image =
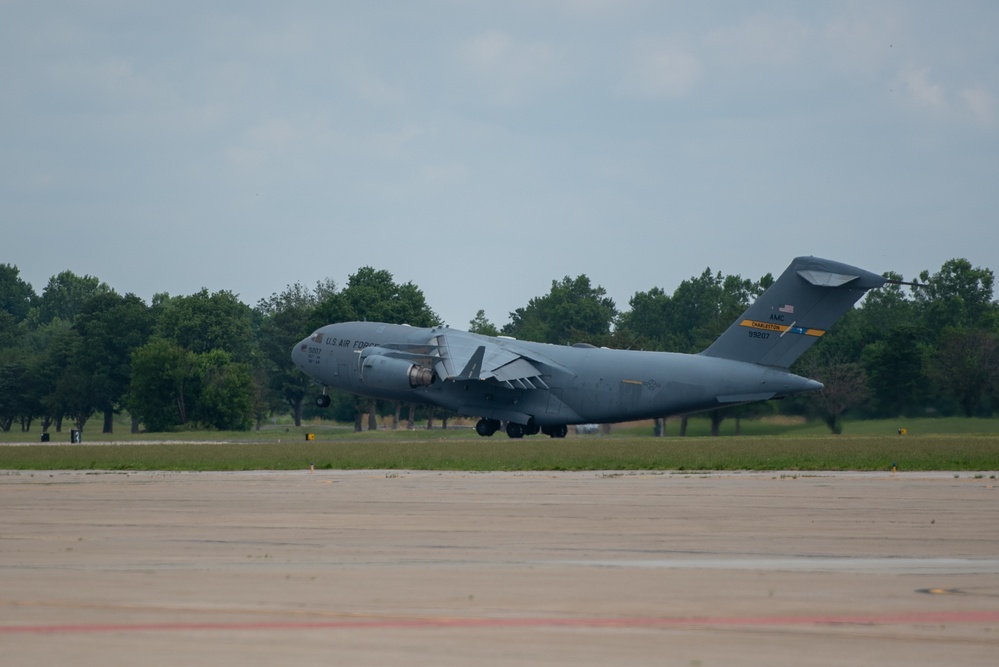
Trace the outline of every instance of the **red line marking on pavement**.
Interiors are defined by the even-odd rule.
[[[602,618],[432,618],[290,622],[212,622],[68,624],[0,626],[0,634],[132,633],[138,632],[189,631],[248,631],[271,630],[363,629],[500,628],[538,628],[555,627],[578,628],[646,628],[737,627],[837,625],[866,625],[873,626],[923,624],[999,624],[999,611],[801,616],[669,618],[634,617]]]

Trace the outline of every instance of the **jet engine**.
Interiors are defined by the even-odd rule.
[[[433,370],[406,360],[388,356],[372,350],[369,354],[362,354],[360,361],[360,378],[364,385],[373,389],[402,392],[432,384],[433,380]]]

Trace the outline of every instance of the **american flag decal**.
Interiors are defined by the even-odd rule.
[[[794,314],[794,305],[789,304],[778,307],[778,311],[783,313]]]

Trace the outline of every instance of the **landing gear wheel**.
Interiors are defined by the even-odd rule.
[[[546,426],[541,429],[544,434],[554,438],[564,438],[568,431],[568,427],[565,425],[555,425],[553,426]]]
[[[525,429],[524,425],[519,424],[512,422],[508,422],[506,429],[507,435],[511,438],[517,439],[523,437],[525,433]]]
[[[529,422],[524,428],[524,434],[529,436],[531,435],[535,435],[540,432],[540,427],[534,423],[533,417]]]
[[[500,423],[496,420],[482,418],[476,424],[475,429],[478,435],[485,437],[491,436],[500,428]]]
[[[330,406],[331,400],[328,395],[323,394],[316,397],[315,401],[315,405],[320,408],[326,408]]]

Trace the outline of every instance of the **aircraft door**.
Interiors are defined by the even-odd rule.
[[[642,399],[643,387],[643,383],[633,380],[623,380],[618,389],[618,400],[619,408],[625,411],[633,411],[639,408]]]

